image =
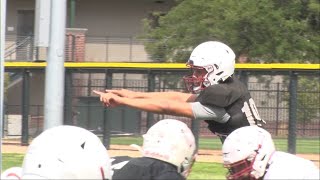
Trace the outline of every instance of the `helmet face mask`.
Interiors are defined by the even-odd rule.
[[[194,93],[198,93],[205,88],[211,85],[220,83],[224,81],[233,75],[235,66],[235,55],[231,48],[224,44],[220,42],[216,41],[209,41],[203,43],[199,45],[193,50],[187,63],[187,66],[193,71],[192,75],[186,76],[183,78],[188,91]],[[194,73],[198,69],[203,69],[207,72],[200,77],[195,75]]]
[[[253,158],[246,158],[248,159],[241,160],[237,162],[230,164],[224,164],[224,167],[228,169],[227,179],[229,180],[233,180],[238,179],[236,180],[243,179],[254,179],[250,174],[251,170],[252,172],[254,160],[251,159]],[[252,160],[249,160],[250,159]]]
[[[198,67],[190,65],[187,66],[190,66],[191,72],[191,74],[183,77],[186,89],[190,92],[195,94],[198,93],[208,86],[210,85],[210,83],[207,78],[206,79],[208,73],[206,69],[202,67]]]

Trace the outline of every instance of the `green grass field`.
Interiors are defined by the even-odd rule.
[[[226,170],[223,168],[222,164],[218,163],[214,163],[196,162],[193,167],[192,170],[191,174],[189,175],[188,179],[225,179]],[[24,154],[12,153],[2,153],[3,159],[2,168],[5,170],[11,167],[21,167],[22,165],[23,158]]]
[[[320,142],[319,138],[297,138],[296,147],[296,153],[303,154],[319,154],[320,152]],[[217,138],[199,138],[199,149],[221,150],[222,145],[219,139]],[[142,137],[112,137],[111,140],[111,144],[126,145],[134,144],[141,145],[142,145]],[[274,138],[275,145],[277,150],[287,152],[288,146],[288,139],[284,138]]]
[[[24,154],[14,153],[3,153],[2,156],[2,169],[5,170],[11,167],[16,167],[16,166],[20,167],[22,166],[22,162],[23,160]]]

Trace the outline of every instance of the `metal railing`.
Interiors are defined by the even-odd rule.
[[[108,69],[108,71],[96,69],[68,69],[66,73],[65,102],[65,124],[71,124],[83,127],[90,130],[95,130],[104,133],[114,131],[135,134],[143,134],[154,123],[163,118],[173,118],[178,119],[184,122],[196,132],[198,137],[216,137],[208,130],[207,125],[204,121],[200,121],[198,125],[189,118],[178,117],[148,113],[122,107],[117,109],[105,109],[100,103],[98,97],[92,94],[92,89],[119,88],[126,88],[137,91],[184,91],[184,87],[181,80],[181,72],[155,71],[150,70],[131,72],[130,74],[126,74],[128,70],[113,69],[115,73],[113,78],[112,69]],[[313,140],[319,138],[320,134],[320,125],[319,98],[320,87],[319,83],[315,83],[311,86],[308,84],[315,82],[319,82],[319,74],[317,70],[306,72],[300,71],[298,77],[288,71],[254,71],[250,70],[250,76],[242,79],[246,79],[247,86],[257,106],[260,116],[267,121],[266,128],[274,137],[288,139],[287,145],[291,152],[295,152],[296,142],[300,138]],[[28,101],[23,104],[22,97],[19,104],[6,104],[6,114],[11,115],[18,114],[22,118],[27,116],[30,122],[27,128],[31,129],[27,136],[33,137],[42,131],[43,115],[43,104],[32,104]],[[32,92],[28,92],[31,87],[24,89],[20,86],[20,91],[23,92],[25,97],[32,98]],[[246,71],[241,70],[241,74],[238,70],[237,75],[241,78]],[[104,136],[104,143],[108,144],[108,136]],[[309,147],[319,152],[319,146]],[[36,85],[39,81],[25,84]],[[104,129],[107,122],[111,124],[107,126],[108,130]],[[21,137],[27,137],[22,132]],[[314,141],[319,145],[319,141]],[[33,70],[29,70],[31,74]],[[269,81],[262,81],[264,79]],[[22,112],[26,113],[24,116]],[[29,108],[23,111],[27,107]]]
[[[66,35],[65,56],[65,61],[78,62],[76,61],[103,62],[148,62],[152,61],[149,56],[144,47],[145,43],[151,41],[146,39],[137,39],[133,37],[111,37],[107,36],[101,37],[93,37],[87,36],[84,41],[78,41],[77,39],[78,37],[74,35]],[[47,48],[39,47],[34,46],[34,38],[31,36],[21,36],[7,35],[6,40],[5,61],[46,61],[47,55]]]

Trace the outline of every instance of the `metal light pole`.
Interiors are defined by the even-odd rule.
[[[44,130],[53,127],[60,125],[63,125],[64,94],[64,77],[65,73],[64,62],[65,33],[66,23],[66,0],[51,0],[51,17],[50,34],[49,43],[47,64],[46,69],[45,86],[44,119]]]
[[[1,0],[1,18],[0,41],[1,41],[0,44],[0,173],[2,169],[2,145],[3,127],[4,109],[4,78],[4,58],[5,40],[6,14],[6,0]]]

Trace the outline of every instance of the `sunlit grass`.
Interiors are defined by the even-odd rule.
[[[196,162],[195,162],[191,172],[188,178],[189,179],[225,179],[225,175],[226,171],[220,163],[197,162]],[[5,170],[11,167],[21,167],[22,165],[23,158],[24,154],[12,153],[3,153],[2,155],[3,165],[2,169]]]
[[[305,154],[319,154],[320,152],[320,140],[315,138],[314,139],[304,138],[297,138],[296,145],[296,153]],[[199,141],[199,149],[220,150],[221,150],[222,145],[220,139],[216,138],[200,138]],[[135,144],[142,145],[143,140],[142,137],[112,137],[111,140],[111,144],[126,145]],[[287,152],[288,148],[288,139],[284,138],[276,138],[274,139],[275,145],[277,150]]]
[[[22,166],[22,162],[23,160],[24,154],[14,153],[3,153],[2,156],[2,169],[5,170],[11,167],[20,167]]]

